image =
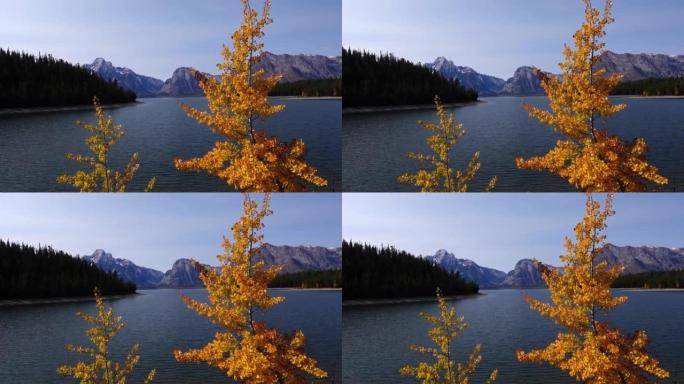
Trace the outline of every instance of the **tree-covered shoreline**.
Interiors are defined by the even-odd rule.
[[[96,286],[103,295],[114,295],[131,294],[136,292],[135,284],[122,281],[115,273],[106,272],[88,261],[73,256],[64,252],[55,250],[48,246],[34,247],[29,245],[0,240],[0,300],[82,297],[91,296]]]
[[[457,102],[472,102],[477,101],[478,95],[476,91],[463,88],[457,80],[448,80],[437,73],[425,67],[394,56],[390,54],[377,54],[350,49],[343,49],[343,107],[372,107],[410,105],[432,104],[435,96],[439,96],[442,101],[446,104]]]
[[[619,83],[612,91],[610,95],[621,96],[684,96],[684,77],[672,77],[668,78],[651,78],[635,81],[627,81]]]
[[[405,298],[434,296],[435,289],[440,288],[444,295],[448,296],[478,293],[479,289],[477,284],[465,281],[459,274],[447,271],[429,261],[391,247],[376,247],[372,245],[343,241],[343,300]]]
[[[97,96],[103,104],[126,103],[135,101],[137,97],[134,92],[124,90],[114,81],[107,81],[87,69],[69,63],[63,60],[47,55],[36,56],[31,54],[7,50],[0,48],[0,109],[11,108],[25,108],[91,105],[93,97]]]
[[[342,79],[336,78],[327,78],[325,79],[316,79],[296,81],[294,82],[279,83],[269,92],[269,96],[276,96],[311,97],[338,97],[342,96]]]
[[[628,288],[651,289],[684,289],[684,270],[675,270],[673,271],[656,271],[625,275],[618,277],[611,286],[614,288]]]

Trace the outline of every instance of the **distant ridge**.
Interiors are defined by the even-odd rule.
[[[534,73],[531,66],[522,66],[516,69],[512,77],[506,80],[479,73],[471,68],[457,65],[453,62],[443,57],[439,57],[433,62],[424,65],[448,79],[456,79],[465,86],[473,89],[483,96],[519,96],[540,95],[544,94],[539,79]],[[684,55],[671,56],[662,54],[648,54],[644,53],[636,54],[626,53],[620,54],[605,50],[597,67],[606,69],[608,73],[624,73],[623,81],[634,81],[652,78],[684,77]]]
[[[440,250],[434,255],[425,257],[450,272],[457,272],[467,280],[476,283],[484,288],[536,288],[545,286],[538,267],[531,259],[523,259],[517,262],[513,270],[507,273],[493,269],[479,266],[471,260],[458,258],[445,250]],[[642,246],[638,247],[607,244],[598,261],[605,260],[609,266],[620,265],[624,267],[623,275],[629,275],[648,272],[684,270],[684,248],[674,248]]]
[[[165,81],[151,77],[138,74],[129,68],[115,66],[110,62],[102,58],[98,58],[91,64],[85,64],[81,66],[93,72],[108,81],[114,80],[125,89],[133,91],[140,97],[153,97],[157,96],[176,97],[195,96],[203,94],[196,79],[192,74],[190,67],[180,67],[175,70],[170,78]],[[342,60],[340,56],[334,57],[319,55],[298,54],[294,55],[286,54],[275,54],[266,51],[257,67],[269,74],[277,73],[283,76],[281,82],[294,82],[304,80],[335,78],[342,78]]]
[[[123,280],[135,283],[140,288],[184,288],[202,286],[199,276],[190,259],[182,259],[176,260],[168,271],[164,272],[139,266],[127,259],[114,258],[111,253],[98,249],[92,255],[82,256],[82,259],[89,261],[107,272],[116,272]],[[342,266],[341,248],[331,248],[311,246],[277,246],[265,243],[260,254],[256,259],[265,261],[268,265],[279,265],[283,267],[281,273],[286,274],[310,271],[340,270]]]

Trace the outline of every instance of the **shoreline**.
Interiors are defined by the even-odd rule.
[[[269,96],[270,98],[279,99],[303,100],[341,100],[342,98],[343,97],[337,96],[323,96],[313,97],[293,96]]]
[[[433,104],[421,104],[419,105],[386,106],[368,107],[348,107],[342,109],[342,114],[357,114],[381,112],[415,111],[420,110],[435,110],[436,106]],[[473,105],[480,103],[485,103],[485,101],[477,100],[478,101],[468,102],[449,103],[443,105],[445,109],[458,108]]]
[[[680,96],[673,95],[657,96],[653,96],[633,95],[611,95],[611,97],[618,98],[639,99],[684,99],[684,95]]]
[[[684,292],[684,288],[612,288],[615,290],[625,291],[640,292]]]
[[[44,298],[40,299],[22,299],[0,300],[0,308],[5,307],[25,306],[32,305],[59,304],[83,302],[95,301],[95,297],[88,296],[84,297],[77,297]],[[104,300],[112,300],[125,298],[137,295],[141,295],[141,293],[135,293],[131,294],[102,296]]]
[[[366,306],[375,305],[398,304],[405,304],[429,302],[437,302],[437,297],[414,297],[412,298],[399,298],[377,299],[364,299],[342,300],[342,306]],[[477,293],[475,294],[444,296],[447,301],[461,300],[465,298],[483,294]]]
[[[0,109],[0,116],[20,115],[29,114],[64,112],[80,111],[89,110],[93,110],[94,108],[92,104],[88,105],[61,106],[49,107],[40,107],[18,108],[14,108]],[[127,103],[121,103],[102,105],[102,109],[112,109],[141,104],[144,102],[138,101]]]

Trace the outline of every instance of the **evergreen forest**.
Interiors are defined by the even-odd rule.
[[[99,288],[101,295],[130,294],[137,292],[135,284],[122,281],[115,273],[108,273],[88,261],[75,257],[47,246],[34,247],[29,245],[0,240],[0,300],[67,297],[85,297],[92,296],[95,287]]]
[[[116,81],[108,81],[104,80],[89,70],[48,55],[36,56],[26,53],[0,49],[0,108],[57,107],[61,106],[92,105],[94,96],[97,96],[102,104],[123,103],[136,101],[136,93],[120,88]]]
[[[303,288],[307,289],[324,288],[342,288],[342,270],[324,270],[322,271],[308,271],[278,275],[269,285],[270,287],[277,288]]]
[[[476,91],[462,87],[457,80],[448,80],[437,73],[423,66],[389,54],[376,54],[350,49],[343,49],[343,77],[344,81],[343,96],[343,107],[399,106],[406,105],[424,105],[433,104],[435,96],[439,96],[444,104],[477,101],[478,95]]]
[[[669,78],[652,78],[635,81],[628,81],[618,84],[611,93],[613,95],[625,95],[648,96],[684,96],[684,77],[671,77]]]
[[[429,261],[391,247],[377,247],[365,244],[343,241],[343,300],[359,299],[401,298],[416,297],[434,297],[437,288],[440,288],[445,296],[478,293],[479,289],[477,284],[465,281],[458,273],[449,272]]]

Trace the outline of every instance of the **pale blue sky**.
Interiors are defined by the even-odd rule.
[[[44,52],[71,62],[90,63],[97,57],[103,57],[118,66],[129,67],[138,73],[166,80],[180,66],[193,66],[203,71],[215,73],[215,64],[219,61],[222,44],[230,42],[230,35],[238,27],[242,17],[242,6],[239,0],[120,0],[114,1],[70,0],[0,0],[0,46],[33,53]],[[265,49],[274,53],[339,55],[341,44],[341,0],[272,0],[272,16],[275,22],[266,28]],[[263,0],[252,0],[253,6],[261,8]]]
[[[221,252],[222,236],[230,234],[230,228],[242,213],[242,195],[237,193],[198,194],[194,193],[164,194],[160,193],[148,194],[18,194],[2,193],[0,197],[0,238],[36,245],[46,244],[73,254],[91,254],[96,248],[102,248],[119,258],[127,258],[139,265],[167,271],[178,258],[194,258],[206,263],[216,264],[215,256]],[[293,193],[272,195],[272,209],[275,213],[265,220],[265,241],[277,245],[310,245],[330,247],[341,247],[341,195],[330,193],[302,194]],[[262,198],[256,193],[253,198]]]
[[[572,35],[579,27],[583,18],[583,3],[579,0],[528,0],[520,1],[498,0],[343,0],[343,46],[375,51],[389,52],[416,62],[432,62],[437,56],[445,56],[458,64],[472,67],[481,73],[493,75],[506,79],[512,76],[515,69],[523,65],[535,65],[545,70],[557,71],[557,64],[562,58],[563,43],[572,43]],[[614,14],[616,22],[608,27],[607,48],[619,53],[647,53],[684,54],[684,42],[681,37],[684,17],[684,0],[614,0]],[[603,7],[603,0],[595,0],[596,5]]]
[[[521,258],[535,258],[558,266],[558,256],[564,252],[564,236],[574,236],[573,226],[583,217],[585,198],[583,194],[496,193],[490,194],[406,194],[343,194],[344,214],[342,232],[345,239],[377,245],[391,245],[418,255],[434,254],[438,249],[447,249],[458,257],[471,259],[479,264],[509,272]],[[684,247],[684,194],[620,194],[615,196],[615,215],[608,220],[607,241],[618,245]],[[605,196],[595,195],[602,203]]]

